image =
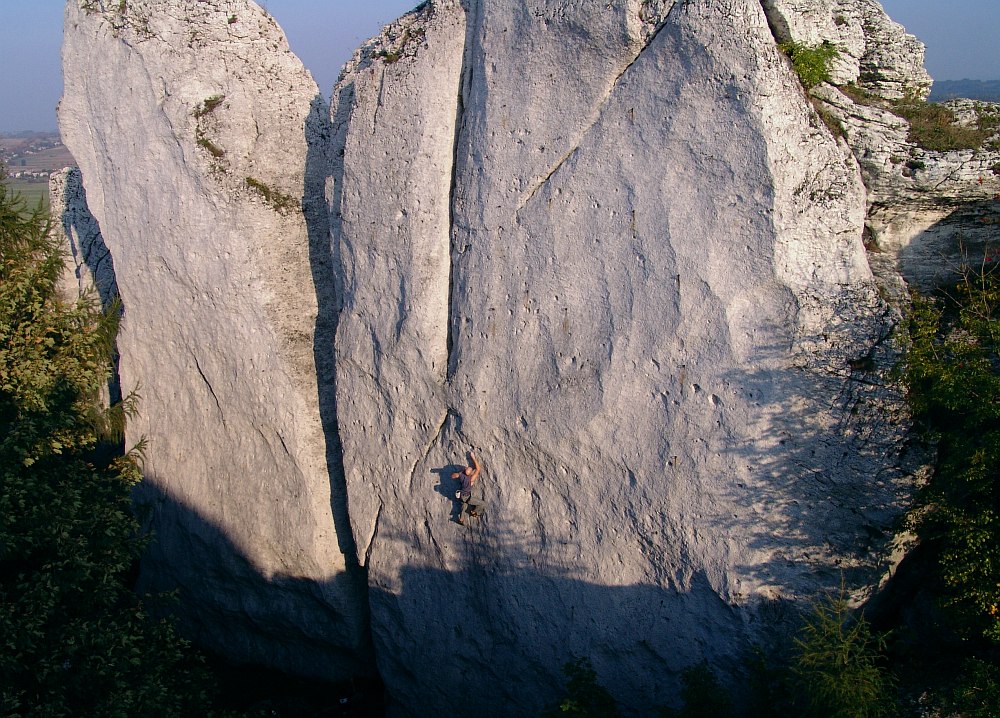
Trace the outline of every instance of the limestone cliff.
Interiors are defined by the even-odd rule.
[[[900,25],[889,18],[876,0],[761,0],[776,36],[781,41],[813,45],[828,41],[837,47],[838,55],[832,68],[832,81],[837,84],[855,83],[881,96],[896,99],[909,95],[927,96],[932,81],[923,66],[924,46]]]
[[[470,672],[484,701],[531,713],[569,655],[590,655],[602,679],[635,704],[671,701],[678,671],[703,659],[733,669],[751,641],[765,642],[782,607],[835,582],[844,570],[858,583],[872,577],[876,548],[905,494],[893,397],[877,388],[894,315],[879,299],[861,244],[866,195],[855,161],[819,121],[778,50],[759,3],[698,1],[655,6],[616,2],[596,13],[590,3],[437,3],[404,19],[356,56],[335,92],[338,144],[331,195],[335,248],[343,272],[344,304],[337,335],[338,398],[352,526],[369,573],[376,654],[391,691],[417,715],[464,706],[453,685]],[[470,531],[449,524],[451,473],[472,446],[483,457],[489,516]]]
[[[321,346],[333,336],[319,305],[329,288],[313,281],[326,231],[311,237],[309,196],[321,197],[323,174],[311,172],[322,151],[313,149],[328,125],[316,84],[293,55],[274,19],[250,2],[70,2],[66,6],[64,53],[65,92],[59,110],[61,130],[86,179],[87,199],[113,257],[125,312],[119,342],[123,390],[139,392],[142,412],[129,428],[130,441],[146,436],[145,485],[140,501],[157,537],[146,559],[142,589],[180,589],[184,627],[211,647],[237,659],[268,662],[311,674],[367,672],[367,610],[346,514],[332,411],[331,367]]]
[[[852,36],[842,73],[888,95],[925,84],[918,61],[885,48],[911,42],[870,0],[830,2],[820,25],[807,17],[818,4],[748,0],[437,0],[423,4],[364,45],[341,74],[329,111],[272,20],[250,0],[68,0],[64,56],[66,87],[59,118],[111,252],[126,313],[121,342],[123,384],[142,393],[141,416],[130,432],[149,437],[145,503],[158,536],[144,566],[144,587],[182,589],[178,611],[190,632],[235,658],[333,678],[369,670],[372,652],[400,715],[535,714],[558,691],[560,666],[573,655],[586,656],[629,711],[676,701],[679,672],[705,659],[724,674],[738,667],[751,643],[768,644],[792,623],[798,604],[844,579],[859,593],[879,580],[885,541],[911,490],[901,400],[884,375],[895,356],[890,337],[898,315],[881,297],[861,241],[870,201],[856,154],[822,122],[775,42]],[[454,523],[454,473],[474,447],[483,463],[487,516],[466,529]]]

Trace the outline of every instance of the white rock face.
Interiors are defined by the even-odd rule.
[[[899,98],[909,94],[925,97],[930,92],[931,80],[923,65],[925,46],[886,15],[881,5],[874,0],[761,0],[776,34],[783,40],[812,45],[828,42],[835,44],[840,54],[833,66],[832,79],[835,84],[856,83],[884,97]]]
[[[877,580],[882,544],[908,493],[900,397],[885,385],[895,314],[879,297],[861,242],[867,196],[856,160],[819,119],[775,43],[761,4],[753,0],[559,0],[442,0],[426,3],[359,50],[338,83],[328,118],[311,80],[265,13],[248,1],[130,0],[129,4],[69,1],[61,129],[86,178],[89,202],[111,252],[126,313],[121,342],[123,388],[140,388],[142,415],[131,436],[149,436],[146,496],[158,538],[144,567],[145,587],[181,587],[181,617],[203,642],[235,658],[328,677],[369,670],[368,626],[378,666],[399,715],[536,715],[559,694],[564,662],[585,655],[628,712],[676,702],[679,674],[700,661],[734,676],[752,643],[771,644],[794,622],[795,605],[842,580],[859,591]],[[456,472],[472,447],[485,465],[486,517],[465,529],[453,522]]]
[[[855,587],[870,579],[878,544],[906,492],[897,460],[902,432],[897,398],[876,387],[894,317],[877,295],[861,242],[866,196],[855,161],[818,120],[773,40],[760,4],[744,0],[608,4],[486,1],[426,5],[358,52],[334,94],[338,150],[329,194],[345,297],[337,335],[337,389],[352,526],[369,574],[373,629],[381,674],[405,715],[468,714],[469,698],[507,715],[535,715],[560,684],[559,667],[573,655],[590,656],[601,678],[631,710],[675,701],[678,673],[705,658],[724,671],[735,668],[751,642],[770,640],[784,605],[837,583],[844,570]],[[470,529],[452,522],[455,471],[474,446],[486,468],[482,486],[491,511]]]
[[[88,201],[112,253],[125,314],[119,341],[123,390],[141,394],[140,415],[129,427],[129,441],[148,438],[142,497],[156,536],[143,567],[142,589],[181,589],[179,611],[184,628],[209,646],[238,660],[256,661],[311,675],[343,676],[368,672],[367,612],[344,504],[328,364],[315,361],[324,340],[332,346],[329,302],[320,307],[332,288],[322,284],[322,262],[312,262],[308,220],[316,205],[301,207],[300,198],[322,194],[322,151],[311,151],[328,124],[316,84],[290,51],[276,23],[253,3],[135,0],[125,2],[67,2],[64,50],[65,93],[60,106],[60,128],[86,179]]]

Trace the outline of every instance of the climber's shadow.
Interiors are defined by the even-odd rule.
[[[457,522],[461,511],[461,502],[456,498],[456,493],[461,486],[461,480],[452,477],[453,474],[462,472],[466,466],[453,464],[447,466],[431,470],[431,473],[438,475],[438,483],[433,489],[438,493],[448,499],[451,503],[451,511],[450,520]]]

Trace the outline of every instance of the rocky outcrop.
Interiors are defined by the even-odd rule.
[[[811,46],[826,42],[836,46],[838,54],[831,69],[832,81],[837,84],[855,83],[867,90],[883,97],[894,99],[910,96],[927,97],[932,81],[924,66],[924,46],[913,36],[906,33],[904,28],[887,16],[879,3],[874,0],[761,0],[777,38],[784,42],[793,42]]]
[[[704,659],[724,671],[736,667],[749,643],[768,640],[783,607],[836,582],[845,570],[857,586],[876,567],[874,550],[905,495],[896,397],[878,386],[894,316],[878,297],[861,243],[866,194],[854,160],[820,122],[777,48],[759,3],[737,1],[645,5],[614,3],[596,13],[588,4],[434,3],[403,19],[356,56],[335,92],[338,148],[330,197],[345,297],[337,337],[337,388],[352,525],[368,574],[378,664],[391,692],[414,715],[466,711],[467,694],[454,686],[472,681],[477,701],[518,714],[535,714],[559,679],[559,667],[572,655],[590,655],[601,679],[632,707],[673,701],[679,671]],[[474,446],[486,466],[487,519],[468,530],[451,523],[453,472]]]
[[[132,1],[127,3],[69,0],[66,11],[64,94],[59,111],[62,134],[86,178],[88,204],[112,253],[124,312],[119,344],[123,390],[141,395],[140,412],[129,428],[130,443],[145,436],[145,486],[139,499],[156,535],[143,565],[141,590],[179,589],[182,626],[206,645],[237,660],[267,663],[310,675],[350,675],[370,671],[364,588],[348,526],[334,422],[328,344],[332,346],[329,292],[313,254],[326,248],[325,227],[312,236],[312,222],[325,175],[320,140],[329,124],[315,83],[291,52],[275,21],[252,2]]]
[[[112,256],[103,239],[98,222],[90,212],[80,170],[74,167],[52,174],[49,185],[50,206],[56,222],[55,228],[64,243],[66,258],[64,275],[60,281],[59,290],[61,296],[68,301],[75,301],[78,297],[96,295],[102,306],[108,306],[119,297]]]
[[[909,122],[895,114],[878,97],[851,97],[831,86],[816,88],[814,94],[843,127],[846,138],[858,160],[870,193],[866,235],[871,261],[886,286],[894,286],[893,293],[902,296],[907,286],[927,293],[956,279],[963,271],[997,264],[1000,258],[995,246],[996,226],[1000,221],[1000,151],[994,149],[997,137],[988,138],[978,147],[947,151],[931,151],[911,140]],[[981,113],[1000,115],[1000,106],[961,100],[944,103],[955,114],[960,125],[976,127]]]
[[[535,714],[557,694],[563,662],[585,655],[628,710],[676,702],[680,672],[704,660],[724,675],[736,674],[750,645],[776,642],[801,601],[844,580],[860,592],[878,579],[882,548],[909,491],[901,397],[885,382],[896,315],[880,296],[861,243],[868,197],[855,156],[829,133],[778,49],[762,5],[753,0],[575,2],[440,0],[423,4],[359,50],[336,86],[330,113],[270,17],[249,1],[132,0],[127,4],[69,0],[61,129],[87,181],[88,199],[113,258],[126,314],[120,342],[123,385],[143,395],[131,437],[148,436],[144,503],[157,537],[143,567],[143,588],[180,587],[179,613],[187,630],[232,657],[328,678],[371,670],[371,648],[399,715]],[[453,522],[455,472],[472,447],[485,465],[486,518],[464,529]],[[794,9],[767,2],[772,27],[791,17]],[[888,23],[858,0],[857,23]],[[866,40],[857,60],[888,67]]]
[[[868,192],[866,243],[883,292],[897,304],[907,301],[908,287],[930,292],[971,267],[995,264],[1000,257],[992,246],[1000,186],[996,168],[1000,167],[1000,152],[988,149],[989,142],[980,147],[942,152],[925,149],[911,139],[910,126],[893,105],[904,97],[911,103],[927,96],[932,80],[923,67],[924,45],[885,15],[880,5],[872,0],[826,0],[819,2],[792,0],[762,0],[772,27],[778,39],[808,45],[831,42],[837,49],[829,84],[812,89],[812,96],[833,124],[838,124],[860,167]],[[997,114],[990,104],[959,100],[947,103],[963,125],[975,127],[982,112]]]

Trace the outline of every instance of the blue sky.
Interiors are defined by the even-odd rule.
[[[27,129],[47,130],[55,128],[55,106],[61,93],[60,55],[62,15],[64,4],[62,0],[0,0],[0,132]],[[926,66],[935,79],[1000,79],[1000,0],[882,0],[887,13],[927,44]],[[293,49],[310,69],[323,91],[328,94],[342,65],[361,42],[376,33],[381,26],[417,4],[420,0],[268,0],[261,2],[285,30]]]

